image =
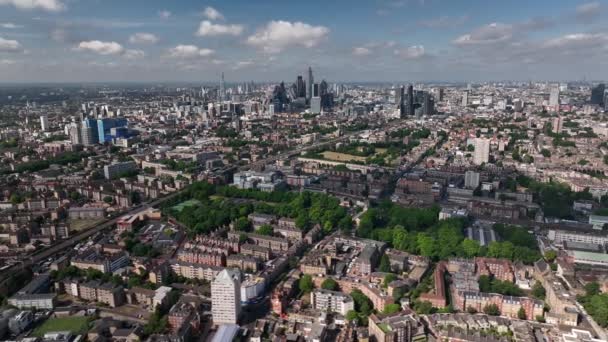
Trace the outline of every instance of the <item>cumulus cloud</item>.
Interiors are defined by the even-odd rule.
[[[22,46],[21,45],[18,41],[14,40],[10,40],[0,37],[0,52],[19,52],[23,50]]]
[[[469,19],[469,17],[465,15],[457,17],[443,16],[427,20],[422,20],[417,23],[422,26],[428,28],[452,28],[460,26],[467,22]]]
[[[18,25],[10,22],[5,22],[7,23],[0,23],[0,27],[6,29],[16,29],[23,28],[23,26],[22,25]]]
[[[58,0],[0,0],[0,5],[10,5],[20,10],[42,10],[52,12],[58,12],[64,10],[66,7],[62,1]]]
[[[179,45],[169,49],[169,57],[176,58],[187,58],[206,57],[211,56],[215,51],[211,49],[204,48],[200,48],[194,45]]]
[[[604,33],[575,33],[573,34],[569,34],[559,37],[548,40],[541,45],[545,48],[570,49],[575,49],[595,47],[608,47],[608,34]]]
[[[0,66],[4,66],[16,64],[16,61],[8,59],[0,59]]]
[[[81,51],[87,51],[96,53],[102,55],[114,55],[121,54],[125,51],[121,44],[114,42],[107,42],[96,40],[92,40],[90,41],[84,41],[80,42],[76,49],[76,50]]]
[[[161,19],[168,19],[173,14],[170,11],[166,10],[162,10],[158,11],[158,14]]]
[[[355,56],[367,56],[371,54],[372,52],[369,48],[365,47],[354,47],[352,53]]]
[[[470,33],[460,36],[452,42],[456,45],[469,45],[492,44],[506,41],[512,38],[513,34],[513,25],[500,23],[492,23],[476,29]]]
[[[275,21],[270,21],[267,25],[259,29],[247,39],[247,44],[262,50],[268,53],[277,53],[289,47],[300,46],[310,48],[316,46],[328,36],[329,32],[329,28],[322,26],[313,26],[309,24],[301,22]]]
[[[244,26],[235,24],[229,25],[215,24],[206,20],[201,22],[198,30],[196,33],[197,36],[213,36],[228,35],[237,36],[243,32]]]
[[[414,45],[416,46],[411,46],[406,48],[394,50],[394,54],[400,58],[410,60],[419,59],[425,56],[426,56],[425,50],[424,46],[420,45]]]
[[[595,19],[600,13],[602,7],[599,1],[594,1],[577,6],[575,12],[576,18],[581,21],[586,21]]]
[[[206,7],[202,14],[205,17],[210,20],[224,20],[224,18],[223,14],[214,8],[209,6],[207,7]]]
[[[144,57],[145,57],[145,52],[141,50],[133,49],[129,49],[124,52],[124,57],[128,59],[140,59]]]
[[[140,32],[134,34],[129,37],[129,42],[133,44],[154,44],[158,42],[159,38],[155,35],[151,33]]]

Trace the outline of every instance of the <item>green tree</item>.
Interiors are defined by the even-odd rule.
[[[433,312],[433,308],[432,303],[431,303],[427,301],[418,301],[414,303],[414,310],[419,314],[430,314]]]
[[[554,250],[547,250],[546,252],[545,250],[544,256],[545,260],[550,263],[554,261],[555,260],[557,256],[557,252]]]
[[[266,224],[261,226],[257,229],[256,233],[263,235],[272,236],[274,232],[273,227],[269,225]]]
[[[487,305],[483,308],[483,312],[488,315],[493,316],[498,316],[500,315],[500,311],[498,306],[497,305],[492,303]]]
[[[518,318],[522,320],[526,320],[527,318],[526,312],[524,308],[522,307],[520,307],[517,314]]]
[[[391,273],[390,273],[386,275],[385,274],[383,281],[383,287],[385,287],[385,289],[388,285],[389,284],[394,281],[397,280],[397,276],[395,274]]]
[[[420,254],[426,257],[433,257],[437,255],[437,251],[438,247],[436,241],[433,237],[426,233],[419,233],[417,236],[417,244],[419,251],[420,249]]]
[[[326,290],[336,291],[339,289],[339,285],[338,284],[335,280],[331,278],[327,278],[322,282],[321,287],[322,288]]]
[[[299,283],[299,288],[301,292],[306,293],[310,293],[314,288],[314,286],[313,281],[311,276],[307,274],[305,274],[300,278]]]
[[[391,267],[389,258],[387,254],[383,254],[380,261],[379,267],[379,271],[382,272],[391,272]]]
[[[462,242],[462,248],[464,252],[465,255],[470,258],[474,257],[479,255],[480,247],[480,245],[478,241],[470,239],[464,239]]]
[[[349,310],[346,315],[345,318],[350,322],[356,321],[359,317],[358,313],[354,310]]]
[[[547,158],[551,157],[551,152],[547,149],[542,149],[540,152],[543,156]]]
[[[537,281],[536,281],[532,288],[531,295],[536,298],[542,300],[544,300],[546,295],[546,291],[541,282]]]
[[[600,292],[600,285],[596,282],[590,282],[584,286],[586,293],[587,296],[594,296],[599,294]]]
[[[244,232],[250,231],[251,225],[250,221],[245,217],[240,217],[234,222],[234,226],[235,230],[240,231],[246,231]]]

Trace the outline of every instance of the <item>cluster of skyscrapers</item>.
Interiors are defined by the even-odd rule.
[[[395,102],[401,118],[408,116],[415,116],[419,117],[423,115],[430,115],[434,113],[434,100],[432,96],[429,92],[420,90],[414,90],[413,86],[409,85],[407,88],[407,95],[405,92],[405,86],[401,86],[399,87],[395,96]]]
[[[83,107],[83,111],[81,117],[81,121],[68,125],[67,130],[72,143],[86,145],[101,144],[114,141],[113,139],[129,137],[133,133],[127,128],[128,123],[126,118],[122,117],[107,117],[109,112],[107,107],[97,108],[93,109],[88,115],[86,112],[86,107]]]

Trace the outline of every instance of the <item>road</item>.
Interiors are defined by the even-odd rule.
[[[102,222],[95,226],[84,231],[82,231],[65,240],[36,252],[26,259],[4,270],[0,274],[0,283],[4,282],[8,277],[16,271],[24,269],[50,257],[59,252],[72,247],[78,243],[100,232],[113,227],[121,216],[130,214],[134,214],[152,207],[155,207],[181,194],[186,189],[182,189],[166,196],[144,204],[143,205]],[[238,168],[239,171],[244,171],[252,168],[256,168],[291,156],[296,155],[308,150],[315,149],[328,144],[332,144],[343,141],[359,133],[360,132],[350,132],[342,136],[336,138],[320,141],[311,145],[304,146],[272,156]],[[402,119],[385,126],[387,130],[402,124]]]

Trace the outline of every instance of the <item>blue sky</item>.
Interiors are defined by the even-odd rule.
[[[311,64],[317,77],[335,81],[420,81],[553,80],[608,79],[608,4],[604,1],[552,0],[422,0],[316,1],[233,0],[215,1],[163,0],[0,0],[0,82],[215,81],[223,70],[228,81],[256,80],[261,81],[292,80]]]

